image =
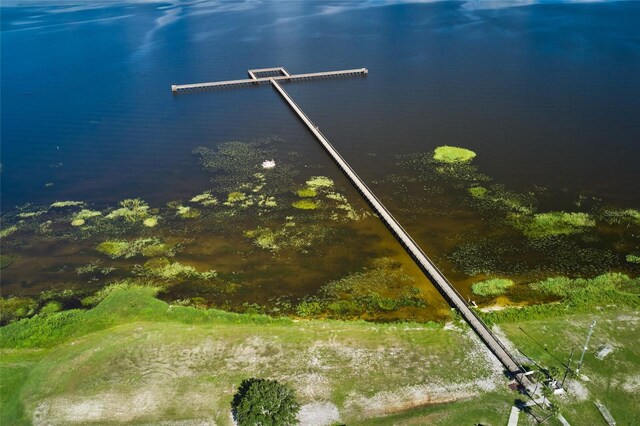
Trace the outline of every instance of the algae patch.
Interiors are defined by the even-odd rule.
[[[568,235],[582,232],[587,229],[595,226],[596,222],[589,214],[585,213],[550,212],[537,214],[531,217],[516,215],[512,216],[514,225],[524,233],[528,238],[540,238],[558,235]]]
[[[450,164],[454,164],[467,163],[476,157],[476,153],[468,149],[457,147],[444,145],[436,148],[434,152],[433,159],[439,162]]]

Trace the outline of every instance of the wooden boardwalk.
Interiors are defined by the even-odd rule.
[[[338,152],[316,126],[273,77],[270,82],[274,87],[314,135],[347,177],[364,197],[372,208],[418,265],[425,274],[429,278],[452,307],[458,311],[496,357],[516,380],[526,387],[530,385],[528,378],[524,375],[525,371],[487,326],[469,306],[465,300],[411,237]]]
[[[357,75],[367,75],[369,71],[365,68],[324,72],[297,74],[291,75],[282,67],[276,68],[267,68],[263,69],[249,70],[249,74],[251,78],[247,79],[197,83],[192,84],[172,85],[171,90],[175,93],[190,90],[202,90],[227,87],[253,85],[257,84],[270,83],[277,80],[296,81],[310,79],[339,77]],[[256,73],[281,72],[281,76],[257,77]]]

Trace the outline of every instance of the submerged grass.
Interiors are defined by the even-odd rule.
[[[497,278],[476,283],[472,285],[472,290],[473,294],[481,296],[495,296],[503,294],[508,288],[513,286],[514,282],[509,279]]]
[[[550,236],[573,234],[582,232],[586,229],[595,227],[596,222],[589,214],[585,213],[550,212],[537,214],[532,217],[517,215],[512,216],[513,223],[519,229],[529,238],[542,238]]]

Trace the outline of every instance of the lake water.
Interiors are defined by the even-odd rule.
[[[174,258],[201,271],[213,269],[242,289],[222,295],[190,279],[167,290],[166,298],[202,297],[205,303],[236,308],[248,302],[274,306],[279,298],[290,298],[291,304],[319,293],[326,282],[375,270],[372,260],[391,257],[429,301],[428,313],[414,314],[420,307],[405,301],[400,314],[421,318],[441,316],[447,308],[375,217],[354,221],[330,221],[336,205],[324,216],[300,218],[309,227],[314,221],[337,232],[307,248],[261,249],[246,231],[284,226],[288,217],[315,214],[288,208],[264,216],[250,208],[237,215],[221,216],[202,208],[202,218],[176,219],[166,203],[178,200],[185,204],[194,196],[210,189],[223,201],[227,194],[210,182],[217,174],[201,167],[193,149],[200,146],[212,149],[224,142],[278,137],[272,145],[297,171],[296,186],[315,175],[329,176],[355,209],[364,213],[368,209],[303,126],[270,86],[173,95],[170,84],[245,78],[247,69],[282,66],[295,73],[367,67],[369,76],[289,83],[285,88],[458,287],[468,296],[470,284],[486,277],[507,276],[523,282],[554,275],[591,276],[611,270],[640,275],[638,264],[624,260],[640,251],[638,225],[630,211],[640,208],[640,31],[640,1],[582,3],[545,1],[522,7],[501,7],[510,2],[438,2],[419,4],[371,1],[346,2],[244,1],[94,3],[90,6],[36,2],[2,8],[1,140],[3,229],[17,224],[17,231],[3,239],[3,253],[12,259],[1,275],[4,295],[32,295],[46,289],[101,287],[107,279],[132,277],[133,268],[147,260],[138,253],[112,260],[94,251],[97,244],[108,239],[159,238],[181,246]],[[67,226],[73,209],[29,215],[56,201],[78,200],[104,215],[128,197],[144,199],[162,220],[153,235],[145,228],[82,230]],[[560,211],[586,213],[595,219],[586,231],[561,233],[533,241],[507,222],[516,214],[532,220],[533,214]],[[473,149],[475,170],[453,175],[426,161],[419,169],[403,166],[403,155],[431,152],[444,144]],[[106,276],[83,275],[76,269],[95,260],[116,271]],[[492,186],[493,199],[480,203],[468,194],[469,186]],[[504,199],[533,200],[536,211],[504,206]],[[40,220],[52,220],[53,231],[42,231]],[[469,261],[469,257],[484,257],[481,266]],[[221,220],[235,225],[213,229]],[[516,292],[511,301],[527,301]],[[491,179],[490,184],[477,177],[476,172]],[[617,211],[618,222],[606,221]],[[387,312],[372,317],[395,317]]]

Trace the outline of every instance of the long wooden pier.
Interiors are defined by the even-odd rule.
[[[512,375],[524,386],[530,385],[523,368],[486,325],[470,307],[462,296],[447,279],[394,217],[320,131],[319,129],[302,110],[275,79],[271,79],[271,83],[278,92],[315,136],[334,161],[357,189],[380,218],[448,302],[458,311],[491,351]]]
[[[171,88],[173,93],[189,90],[198,90],[237,86],[242,86],[269,83],[277,80],[292,81],[296,81],[308,79],[327,78],[368,74],[368,70],[364,68],[314,73],[297,74],[291,75],[281,66],[276,68],[269,68],[250,70],[248,72],[251,78],[247,79],[197,83],[192,84],[172,85]],[[269,72],[279,72],[283,75],[276,76],[258,77],[259,73],[266,73]]]
[[[531,389],[532,385],[524,369],[509,351],[491,331],[476,313],[471,309],[464,298],[447,279],[406,231],[351,167],[283,88],[278,82],[283,81],[292,81],[315,78],[355,75],[366,75],[369,71],[365,68],[347,70],[291,75],[283,67],[248,70],[250,79],[179,85],[171,85],[173,92],[221,87],[250,85],[268,83],[272,85],[314,135],[334,161],[352,183],[391,232],[447,301],[454,308],[458,311],[483,342],[517,381],[527,389]],[[259,77],[260,73],[281,74],[276,76]]]

